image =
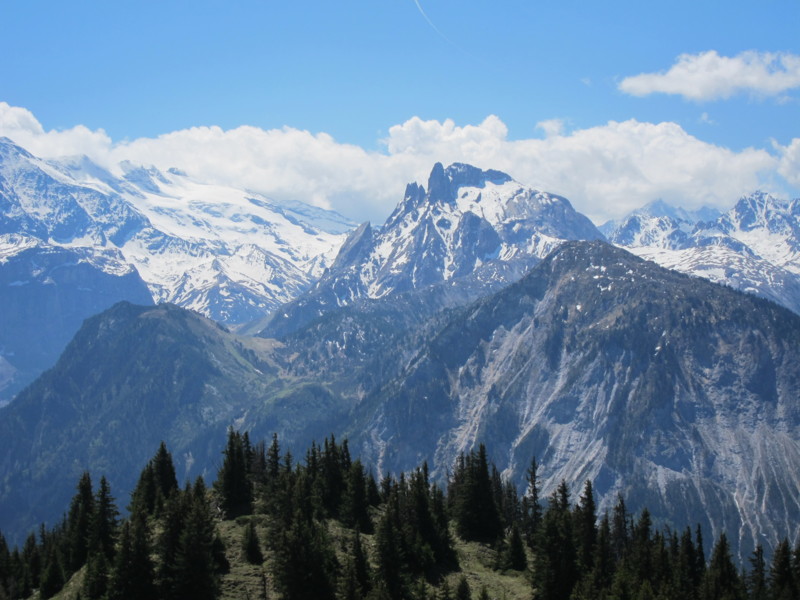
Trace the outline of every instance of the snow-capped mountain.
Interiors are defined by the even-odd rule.
[[[5,138],[0,142],[0,233],[24,234],[51,245],[114,251],[119,263],[108,268],[120,270],[131,264],[150,288],[154,301],[168,301],[195,310],[223,323],[234,324],[256,319],[305,290],[330,262],[353,224],[338,214],[299,203],[280,203],[247,191],[195,181],[176,170],[163,172],[130,164],[121,164],[122,176],[118,177],[83,157],[57,161],[40,160]]]
[[[365,223],[352,233],[342,247],[333,265],[311,289],[274,315],[263,335],[282,335],[331,309],[367,299],[377,299],[445,284],[462,287],[461,301],[466,302],[519,278],[543,257],[566,240],[585,240],[602,239],[602,235],[587,218],[574,210],[566,198],[527,188],[502,172],[457,163],[445,168],[437,162],[429,176],[427,189],[414,182],[407,186],[403,199],[379,230]]]
[[[165,173],[125,163],[118,177],[83,157],[48,162],[36,157],[4,137],[0,141],[0,296],[3,308],[0,336],[0,406],[11,399],[20,389],[53,363],[85,319],[123,299],[140,304],[167,301],[195,310],[228,325],[257,319],[303,292],[331,261],[353,225],[338,214],[299,203],[279,203],[247,191],[199,183],[174,170]]]
[[[663,266],[717,282],[770,299],[800,313],[800,201],[784,202],[768,194],[758,192],[740,199],[733,208],[713,219],[708,219],[709,214],[693,214],[661,204],[656,211],[637,210],[621,221],[604,225],[608,240]]]

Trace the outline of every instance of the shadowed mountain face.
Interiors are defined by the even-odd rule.
[[[114,259],[101,252],[72,248],[58,248],[17,236],[0,236],[0,344],[0,405],[10,401],[18,392],[55,363],[84,320],[108,308],[123,299],[140,304],[152,304],[151,293],[133,268],[109,270],[105,266]]]
[[[359,424],[366,429],[361,448],[384,469],[394,469],[427,458],[441,474],[461,452],[482,441],[494,452],[493,458],[506,474],[520,483],[532,456],[537,456],[550,489],[564,478],[575,490],[589,478],[607,509],[620,491],[635,507],[648,506],[657,517],[678,526],[698,520],[717,535],[723,530],[746,553],[763,532],[774,539],[786,523],[797,523],[800,516],[800,417],[798,360],[800,351],[800,318],[779,306],[664,269],[603,243],[566,243],[519,282],[461,312],[430,337],[404,370],[377,395],[372,414]]]
[[[423,319],[420,294],[401,294],[331,311],[279,342],[236,337],[198,316],[173,307],[140,308],[122,304],[87,322],[55,367],[3,411],[0,421],[1,529],[22,529],[64,507],[64,500],[51,502],[59,488],[66,500],[81,468],[107,473],[123,498],[132,483],[124,474],[138,471],[162,438],[171,446],[184,475],[215,474],[218,447],[228,425],[250,431],[254,441],[277,432],[287,447],[301,447],[332,432],[349,435],[352,451],[380,471],[409,469],[428,459],[435,476],[444,477],[458,454],[483,441],[507,476],[520,483],[533,455],[541,463],[546,493],[564,478],[575,491],[590,478],[604,508],[622,492],[633,511],[648,506],[656,520],[682,527],[699,521],[714,537],[724,530],[740,552],[747,553],[756,539],[776,539],[800,521],[800,374],[800,317],[763,300],[661,268],[602,242],[568,242],[559,247],[521,280],[465,308],[442,311]]]

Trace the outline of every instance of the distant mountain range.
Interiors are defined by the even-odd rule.
[[[621,221],[607,223],[601,228],[609,241],[668,268],[701,277],[767,298],[800,313],[800,200],[785,202],[765,193],[757,192],[739,200],[733,208],[721,215],[708,208],[695,214],[677,210],[661,202],[653,203],[633,213]]]
[[[15,538],[64,507],[83,468],[105,474],[123,497],[162,438],[174,452],[181,477],[215,476],[220,441],[230,426],[249,431],[255,440],[278,432],[286,446],[303,448],[331,433],[349,436],[352,449],[377,470],[405,470],[428,460],[433,476],[443,479],[459,453],[483,441],[506,476],[520,484],[531,456],[539,457],[547,494],[562,478],[576,490],[591,478],[603,509],[621,492],[634,510],[646,506],[664,523],[701,522],[715,537],[724,530],[743,557],[764,534],[770,540],[800,521],[800,315],[800,200],[788,203],[759,192],[742,199],[729,212],[689,212],[656,202],[599,229],[561,197],[526,187],[506,174],[462,164],[434,165],[425,187],[412,182],[385,225],[355,224],[338,215],[299,203],[279,203],[242,190],[205,185],[174,170],[163,172],[126,163],[118,177],[84,159],[41,161],[7,139],[0,142],[0,400],[16,399],[0,412],[0,529]]]
[[[55,366],[4,409],[0,425],[0,528],[15,537],[63,507],[82,468],[106,474],[122,498],[132,488],[136,471],[163,438],[173,451],[181,479],[202,473],[213,478],[219,462],[218,447],[229,425],[248,431],[256,441],[277,432],[285,447],[300,448],[333,432],[349,436],[351,451],[378,472],[407,470],[427,459],[434,477],[444,478],[459,453],[482,441],[496,453],[490,458],[519,485],[532,456],[539,460],[546,494],[563,479],[575,490],[591,478],[601,509],[609,508],[621,492],[632,510],[647,506],[656,521],[678,525],[697,521],[715,536],[725,530],[735,549],[745,555],[762,536],[773,540],[790,524],[800,522],[800,316],[756,297],[663,269],[603,242],[565,242],[516,283],[464,307],[445,310],[425,320],[408,313],[415,301],[402,295],[335,309],[280,341],[237,336],[194,313],[173,306],[143,307],[121,304],[87,321]]]
[[[6,325],[0,332],[0,403],[9,399],[43,369],[51,366],[84,319],[123,299],[138,303],[171,302],[196,310],[222,323],[233,325],[257,319],[301,293],[323,272],[354,225],[338,214],[301,203],[280,203],[243,190],[202,184],[173,169],[165,173],[124,163],[122,177],[117,177],[83,157],[45,162],[3,137],[0,141],[0,278]],[[29,348],[29,339],[18,332],[30,331],[37,343],[36,350]]]

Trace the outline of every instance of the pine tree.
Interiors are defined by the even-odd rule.
[[[251,564],[260,564],[264,561],[257,532],[254,524],[251,519],[244,528],[242,542],[242,551],[246,561]]]
[[[154,582],[154,569],[150,554],[149,533],[145,516],[143,512],[138,512],[131,515],[130,519],[123,523],[120,534],[119,546],[109,580],[109,587],[108,600],[138,600],[144,598],[154,598],[156,594],[156,588]]]
[[[156,491],[156,505],[163,505],[163,501],[179,490],[172,456],[166,448],[166,444],[162,441],[155,455],[152,460],[152,468]]]
[[[189,497],[185,521],[179,536],[175,561],[175,597],[197,600],[215,600],[219,585],[218,565],[214,554],[215,529],[210,506],[206,496],[206,489],[202,478],[198,478],[192,489],[185,492]]]
[[[582,494],[574,512],[574,529],[576,537],[576,544],[578,568],[582,572],[588,572],[592,570],[594,558],[594,551],[597,535],[596,521],[597,521],[596,509],[591,481],[587,480]]]
[[[766,566],[763,548],[759,543],[749,559],[750,565],[750,572],[747,578],[747,587],[750,600],[768,600],[767,587]]]
[[[578,577],[574,539],[569,502],[569,491],[563,480],[549,500],[549,505],[538,531],[534,554],[535,558],[533,583],[534,587],[534,597],[538,600],[568,600]]]
[[[252,488],[249,473],[246,446],[242,435],[239,432],[229,429],[226,448],[223,452],[224,456],[223,463],[218,472],[214,487],[220,498],[220,506],[229,518],[244,514],[250,514],[252,510]]]
[[[45,599],[53,596],[61,590],[65,582],[65,577],[60,552],[55,544],[49,544],[42,569],[39,588],[41,598]]]
[[[797,588],[792,571],[791,556],[791,550],[787,539],[783,539],[775,548],[772,559],[769,572],[769,588],[770,598],[774,600],[787,600],[790,598],[797,598]]]
[[[364,533],[372,533],[372,522],[370,518],[368,509],[369,505],[367,494],[367,480],[363,466],[360,460],[353,461],[349,468],[345,491],[342,501],[341,515],[342,521],[347,527],[357,528]]]
[[[737,570],[732,559],[727,538],[723,531],[714,547],[710,561],[704,577],[703,588],[704,600],[738,600],[743,598],[742,588]]]
[[[275,578],[277,586],[286,600],[304,600],[308,598],[323,600],[335,600],[337,560],[323,527],[313,520],[306,518],[298,509],[291,524],[274,543],[275,557]]]
[[[83,566],[87,559],[89,530],[89,526],[94,510],[94,495],[91,478],[88,472],[84,472],[78,482],[76,495],[72,498],[67,521],[67,544],[66,571],[71,575]]]
[[[447,579],[444,579],[441,584],[437,596],[437,600],[453,600],[452,592]]]
[[[163,598],[175,598],[178,584],[177,564],[181,535],[186,523],[191,495],[188,489],[171,495],[165,502],[162,518],[160,519],[161,531],[156,544],[158,559],[156,574],[156,579],[159,595]]]
[[[470,587],[466,577],[462,575],[459,580],[456,590],[455,596],[455,600],[472,600],[472,596]]]
[[[404,568],[405,562],[405,552],[402,544],[398,543],[402,537],[397,505],[397,492],[393,491],[388,500],[386,509],[377,526],[375,537],[377,572],[377,578],[385,587],[387,592],[391,598],[402,598],[406,588]]]
[[[527,559],[523,541],[518,527],[515,523],[511,528],[508,541],[503,559],[503,564],[504,568],[519,571],[524,571],[527,567]]]
[[[473,451],[463,464],[463,472],[458,474],[455,488],[454,513],[458,533],[463,539],[488,543],[495,542],[502,534],[502,525],[493,492],[493,485],[490,476],[485,446],[481,444],[477,453]]]
[[[104,476],[100,479],[100,485],[95,498],[94,509],[89,528],[89,535],[88,550],[89,554],[99,552],[104,555],[106,566],[113,561],[118,524],[119,513],[114,502],[108,482]]]
[[[81,597],[85,600],[101,600],[107,592],[108,588],[109,566],[105,553],[101,551],[95,552],[90,552],[86,565],[86,572],[81,590]]]

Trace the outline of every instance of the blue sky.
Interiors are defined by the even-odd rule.
[[[710,204],[724,207],[758,186],[792,198],[800,195],[800,1],[760,2],[506,2],[435,0],[260,1],[61,2],[4,0],[0,27],[0,131],[42,156],[82,152],[109,166],[122,157],[167,167],[170,160],[195,175],[335,208],[355,219],[383,220],[398,200],[407,179],[423,180],[433,161],[465,160],[486,168],[502,168],[524,183],[565,195],[597,222],[659,197],[689,207]]]

